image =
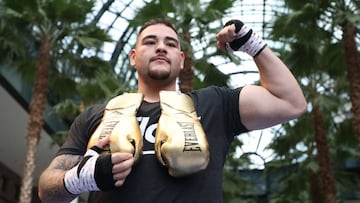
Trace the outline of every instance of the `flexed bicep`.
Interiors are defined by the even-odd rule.
[[[278,97],[273,94],[267,89],[261,86],[250,85],[243,88],[240,94],[239,99],[239,109],[242,123],[250,130],[255,130],[267,128],[285,122],[294,118],[295,113],[290,111],[294,108],[292,108],[290,103]]]

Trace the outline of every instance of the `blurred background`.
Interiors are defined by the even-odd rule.
[[[359,49],[360,1],[356,0],[195,0],[96,0],[77,1],[59,0],[38,1],[32,0],[0,0],[0,137],[0,203],[25,202],[39,203],[37,195],[37,182],[40,174],[47,166],[66,137],[70,125],[76,116],[89,105],[105,102],[112,97],[124,92],[135,91],[137,87],[136,72],[129,64],[128,53],[134,45],[138,28],[147,20],[158,17],[166,18],[176,26],[182,39],[182,48],[186,55],[185,67],[179,78],[179,89],[185,92],[211,85],[235,87],[259,83],[258,73],[252,58],[242,53],[225,53],[216,48],[215,35],[229,19],[239,19],[265,39],[269,47],[286,63],[297,78],[305,94],[308,104],[307,112],[300,118],[272,128],[239,135],[233,144],[224,168],[223,185],[224,202],[255,203],[299,202],[324,203],[340,202],[353,203],[360,202],[360,152],[360,62]],[[85,194],[73,202],[86,202]]]

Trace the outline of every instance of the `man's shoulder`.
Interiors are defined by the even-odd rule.
[[[103,104],[94,104],[86,108],[83,113],[85,113],[89,115],[94,115],[103,113],[103,112],[105,108],[106,104],[102,103]]]
[[[228,88],[226,87],[210,86],[209,86],[207,87],[202,88],[194,90],[193,89],[190,93],[189,91],[189,95],[195,94],[197,95],[202,94],[206,94],[213,93],[219,91],[224,91],[224,90]]]
[[[210,86],[202,88],[201,88],[197,90],[194,90],[189,93],[190,96],[206,96],[204,97],[213,96],[219,96],[229,94],[238,94],[241,90],[242,89],[241,87],[237,88],[221,87],[217,86]]]
[[[76,122],[85,123],[89,123],[96,122],[100,119],[101,119],[104,113],[105,105],[106,104],[94,104],[92,105],[87,107],[79,114],[75,120],[75,124]]]

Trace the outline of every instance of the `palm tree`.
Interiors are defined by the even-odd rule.
[[[343,54],[345,59],[346,71],[349,83],[349,93],[352,106],[354,133],[358,140],[359,148],[360,146],[360,60],[358,54],[356,38],[359,35],[357,26],[360,21],[360,4],[358,1],[350,0],[346,0],[314,1],[310,2],[306,1],[296,1],[296,3],[291,1],[285,0],[288,7],[297,11],[302,11],[314,19],[311,20],[317,23],[317,27],[330,34],[334,41],[342,42],[343,46]]]
[[[310,2],[306,1],[289,1],[285,0],[285,4],[289,10],[288,13],[279,15],[274,24],[274,36],[285,41],[290,49],[291,54],[286,61],[294,66],[297,73],[295,75],[299,76],[299,81],[308,81],[304,84],[304,90],[307,90],[307,97],[312,109],[311,113],[316,147],[318,169],[310,171],[310,177],[314,177],[314,173],[319,172],[319,184],[312,180],[312,191],[323,191],[319,194],[325,194],[322,201],[327,202],[336,202],[336,193],[334,176],[331,162],[329,146],[330,124],[334,120],[329,120],[330,116],[328,111],[329,103],[333,105],[332,109],[330,113],[335,114],[340,108],[334,104],[337,99],[329,100],[329,93],[335,97],[343,94],[339,88],[333,89],[333,87],[339,87],[342,83],[345,71],[341,71],[343,61],[341,57],[345,57],[345,62],[349,56],[343,56],[339,49],[339,40],[336,40],[335,30],[339,31],[339,27],[337,27],[336,19],[340,19],[345,20],[344,16],[339,17],[337,14],[351,11],[358,5],[351,1],[315,1]],[[318,196],[312,195],[313,202],[319,202]],[[313,152],[311,150],[306,153],[311,157]],[[344,9],[338,6],[343,3]],[[357,83],[356,79],[349,82]],[[308,148],[312,150],[312,146],[307,145]],[[357,55],[356,49],[352,54]],[[332,16],[337,16],[337,18],[332,18]],[[311,32],[306,32],[306,30],[311,30]],[[294,137],[299,133],[294,133]],[[300,132],[304,133],[304,129]]]
[[[44,111],[48,104],[48,99],[49,87],[55,84],[49,83],[50,73],[55,72],[58,76],[62,76],[63,80],[70,81],[69,77],[80,77],[79,73],[86,74],[86,68],[89,75],[89,69],[95,72],[95,66],[102,65],[98,68],[104,67],[105,62],[93,55],[82,54],[84,50],[90,51],[97,47],[101,46],[103,41],[108,39],[105,33],[95,26],[86,24],[86,18],[94,5],[94,1],[78,1],[74,2],[65,0],[49,1],[23,0],[3,0],[0,5],[3,15],[1,19],[1,35],[2,37],[0,49],[8,51],[8,57],[4,57],[1,62],[13,66],[17,66],[21,70],[27,70],[32,67],[37,71],[33,80],[32,98],[29,107],[29,119],[26,139],[27,143],[26,155],[20,195],[20,202],[30,202],[33,183],[33,174],[35,166],[35,159],[36,149],[40,136],[44,121]],[[50,97],[62,96],[61,91],[51,95]],[[20,64],[12,63],[20,61],[24,66],[18,66]],[[73,82],[69,84],[74,86],[77,84]],[[80,66],[75,66],[81,63],[84,63]],[[61,81],[55,79],[55,83]],[[23,46],[27,44],[31,46]]]
[[[343,47],[345,58],[347,70],[347,75],[349,82],[349,86],[350,98],[352,105],[353,120],[354,132],[358,140],[358,146],[360,149],[360,63],[357,46],[358,48],[356,41],[356,37],[358,28],[355,27],[356,23],[358,24],[359,20],[356,22],[351,21],[351,19],[347,19],[344,15],[344,19],[340,23],[343,33],[342,37]],[[357,5],[356,9],[360,9],[360,5]],[[345,6],[344,10],[348,10]]]

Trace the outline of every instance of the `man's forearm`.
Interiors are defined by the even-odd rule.
[[[64,187],[63,178],[66,171],[61,170],[57,169],[53,169],[45,172],[41,175],[39,182],[39,196],[43,203],[67,203],[71,201],[77,197],[77,195],[73,195],[68,192]]]
[[[70,194],[65,188],[64,183],[64,176],[67,171],[75,166],[80,161],[82,156],[74,155],[61,155],[54,158],[54,159],[50,164],[48,168],[44,171],[40,177],[39,182],[39,191],[38,191],[40,199],[45,203],[58,203],[65,202],[67,203],[77,197],[77,195]]]

